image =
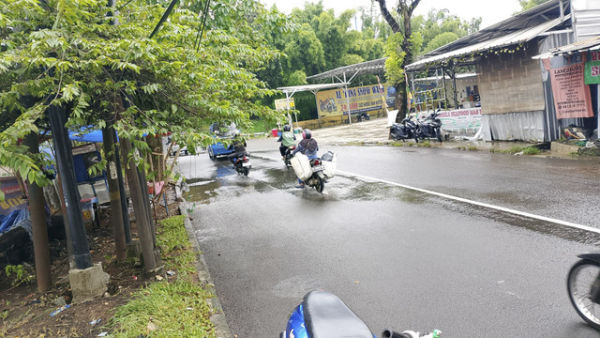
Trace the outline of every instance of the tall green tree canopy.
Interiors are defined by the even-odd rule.
[[[69,114],[69,126],[76,128],[89,125],[102,128],[108,120],[113,120],[120,135],[135,141],[144,134],[155,135],[172,132],[175,137],[197,142],[209,139],[200,128],[213,121],[229,120],[245,126],[251,114],[273,119],[275,113],[256,100],[275,93],[254,75],[263,70],[279,53],[268,45],[268,31],[276,31],[282,27],[277,14],[266,11],[256,2],[249,0],[216,0],[211,2],[211,22],[204,31],[202,43],[197,49],[193,48],[200,26],[197,14],[186,8],[177,9],[153,39],[148,38],[151,29],[158,21],[164,10],[162,6],[139,0],[129,2],[113,17],[109,17],[105,0],[50,0],[44,1],[0,0],[0,37],[4,42],[0,56],[0,110],[4,119],[0,121],[0,163],[16,170],[25,178],[42,184],[46,181],[40,170],[41,160],[27,155],[19,141],[30,132],[40,132],[45,127],[44,114],[48,105],[62,106]],[[144,142],[134,142],[140,149],[144,151]],[[110,25],[112,19],[118,20],[119,25]]]

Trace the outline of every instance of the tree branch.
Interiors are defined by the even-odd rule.
[[[384,18],[391,28],[394,33],[400,32],[400,26],[392,15],[387,9],[386,0],[376,0],[379,4],[381,12],[384,17]]]

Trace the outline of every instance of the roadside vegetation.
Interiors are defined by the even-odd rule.
[[[117,309],[108,326],[116,337],[130,337],[151,335],[155,337],[215,337],[214,327],[210,320],[213,311],[207,300],[214,296],[200,285],[196,275],[196,257],[184,226],[184,216],[173,216],[162,221],[157,238],[157,244],[160,248],[168,278],[153,282],[145,288],[134,293],[130,301]],[[168,275],[175,273],[172,277]]]

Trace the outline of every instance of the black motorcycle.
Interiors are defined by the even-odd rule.
[[[286,166],[287,170],[288,169],[292,166],[291,163],[291,159],[292,159],[294,155],[292,153],[296,148],[296,146],[290,146],[289,148],[288,146],[283,157],[284,158],[284,162]]]
[[[237,173],[241,175],[248,176],[251,166],[250,161],[247,155],[249,155],[246,153],[236,153],[238,154],[233,154],[229,156],[230,161],[232,162],[233,166]]]
[[[569,297],[571,302],[579,316],[595,329],[600,330],[600,253],[593,253],[589,254],[584,254],[577,256],[581,259],[574,264],[569,271],[567,279],[567,288]]]
[[[422,140],[427,139],[436,139],[440,142],[442,142],[441,129],[442,123],[438,116],[439,110],[438,109],[425,118],[421,120],[417,120],[417,137]]]
[[[360,113],[357,117],[357,121],[359,122],[366,121],[370,120],[370,118],[369,114],[368,114],[364,112],[362,113]]]
[[[415,139],[416,142],[418,142],[417,135],[417,124],[413,121],[411,116],[407,116],[399,123],[394,123],[390,128],[389,139],[400,140]]]

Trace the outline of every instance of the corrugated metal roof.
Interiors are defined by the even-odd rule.
[[[524,28],[502,36],[454,50],[446,53],[433,56],[423,59],[406,66],[406,70],[413,70],[418,69],[427,64],[447,59],[471,54],[482,51],[504,47],[529,41],[535,38],[541,33],[545,32],[563,22],[566,18],[557,18],[543,23],[533,27]]]
[[[351,76],[354,76],[366,73],[375,73],[380,71],[383,72],[385,67],[385,62],[386,58],[377,59],[356,64],[347,66],[340,67],[321,73],[306,77],[309,80],[318,80],[342,75],[345,73],[351,73]]]
[[[433,81],[442,80],[442,76],[433,76],[431,77],[419,78],[415,78],[414,80],[415,82],[422,81]],[[456,79],[460,79],[472,77],[477,77],[478,73],[461,73],[455,75]],[[448,80],[452,79],[448,75],[444,75],[443,79]]]
[[[600,37],[596,37],[580,41],[553,49],[545,53],[531,57],[537,59],[541,59],[548,58],[553,56],[565,54],[569,54],[575,52],[585,51],[590,50],[596,50],[600,49]]]
[[[349,84],[350,83],[346,83],[340,82],[342,83],[317,84],[307,85],[292,86],[284,87],[279,87],[276,89],[289,93],[293,93],[305,91],[318,91],[324,89],[344,87],[344,86]]]

